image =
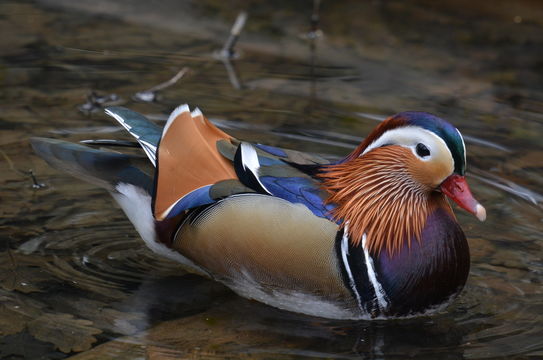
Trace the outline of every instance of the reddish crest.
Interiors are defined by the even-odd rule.
[[[401,114],[397,114],[388,118],[382,122],[362,141],[360,145],[356,148],[347,156],[345,160],[347,161],[351,160],[360,156],[367,147],[376,140],[387,131],[391,130],[395,128],[405,126],[407,125],[407,121]]]

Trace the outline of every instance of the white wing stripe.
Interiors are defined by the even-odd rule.
[[[259,172],[260,164],[258,158],[257,152],[252,145],[244,142],[240,143],[241,151],[241,160],[243,168],[250,171],[254,176],[261,187],[269,194],[271,194],[267,188],[263,185],[259,178]]]

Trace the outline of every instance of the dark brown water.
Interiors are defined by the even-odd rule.
[[[463,1],[426,1],[322,2],[320,27],[325,34],[312,43],[303,36],[309,29],[312,2],[193,1],[177,2],[46,0],[42,1],[0,1],[0,309],[0,359],[102,359],[239,358],[262,359],[390,359],[410,357],[424,359],[534,359],[543,357],[543,144],[543,6],[537,1],[497,1],[486,3]],[[93,91],[143,113],[161,124],[175,106],[185,102],[201,108],[212,120],[236,137],[332,156],[344,155],[385,116],[404,110],[425,110],[441,115],[459,127],[467,139],[469,179],[473,192],[489,211],[485,224],[458,210],[457,215],[470,240],[472,265],[469,282],[459,299],[441,314],[399,321],[342,322],[299,316],[240,298],[218,284],[181,272],[175,264],[158,258],[147,250],[125,217],[105,192],[51,169],[31,152],[27,138],[38,135],[67,139],[116,138],[127,136],[99,109],[93,110],[86,98]],[[249,19],[239,43],[240,58],[226,65],[212,56],[220,49],[236,16],[240,10],[249,10]],[[184,66],[190,70],[177,84],[159,93],[158,101],[152,103],[134,102],[133,96],[174,76]],[[33,188],[29,168],[44,187]]]

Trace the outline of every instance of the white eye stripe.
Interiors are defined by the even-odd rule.
[[[451,169],[454,169],[454,160],[450,151],[447,145],[443,139],[434,133],[419,126],[406,126],[404,127],[396,128],[385,132],[365,149],[361,156],[374,149],[386,145],[399,145],[410,149],[417,158],[423,161],[429,161],[436,157],[445,158],[449,159]],[[421,157],[417,154],[416,147],[418,143],[422,143],[430,150],[430,155],[425,157]]]

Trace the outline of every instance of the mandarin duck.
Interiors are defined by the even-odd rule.
[[[107,108],[106,113],[114,118],[134,137],[147,156],[121,153],[53,139],[33,138],[31,143],[36,152],[52,166],[107,189],[126,214],[148,247],[157,253],[178,262],[191,271],[221,282],[238,294],[278,308],[320,317],[340,319],[365,319],[399,317],[427,313],[443,307],[459,294],[467,279],[470,263],[468,244],[446,197],[483,221],[486,216],[485,209],[473,197],[465,180],[466,148],[460,132],[448,122],[425,112],[402,112],[381,122],[346,158],[333,162],[301,152],[237,140],[217,128],[197,109],[191,112],[186,104],[173,111],[163,129],[136,112],[120,107]],[[114,145],[115,141],[102,140],[93,144]]]

